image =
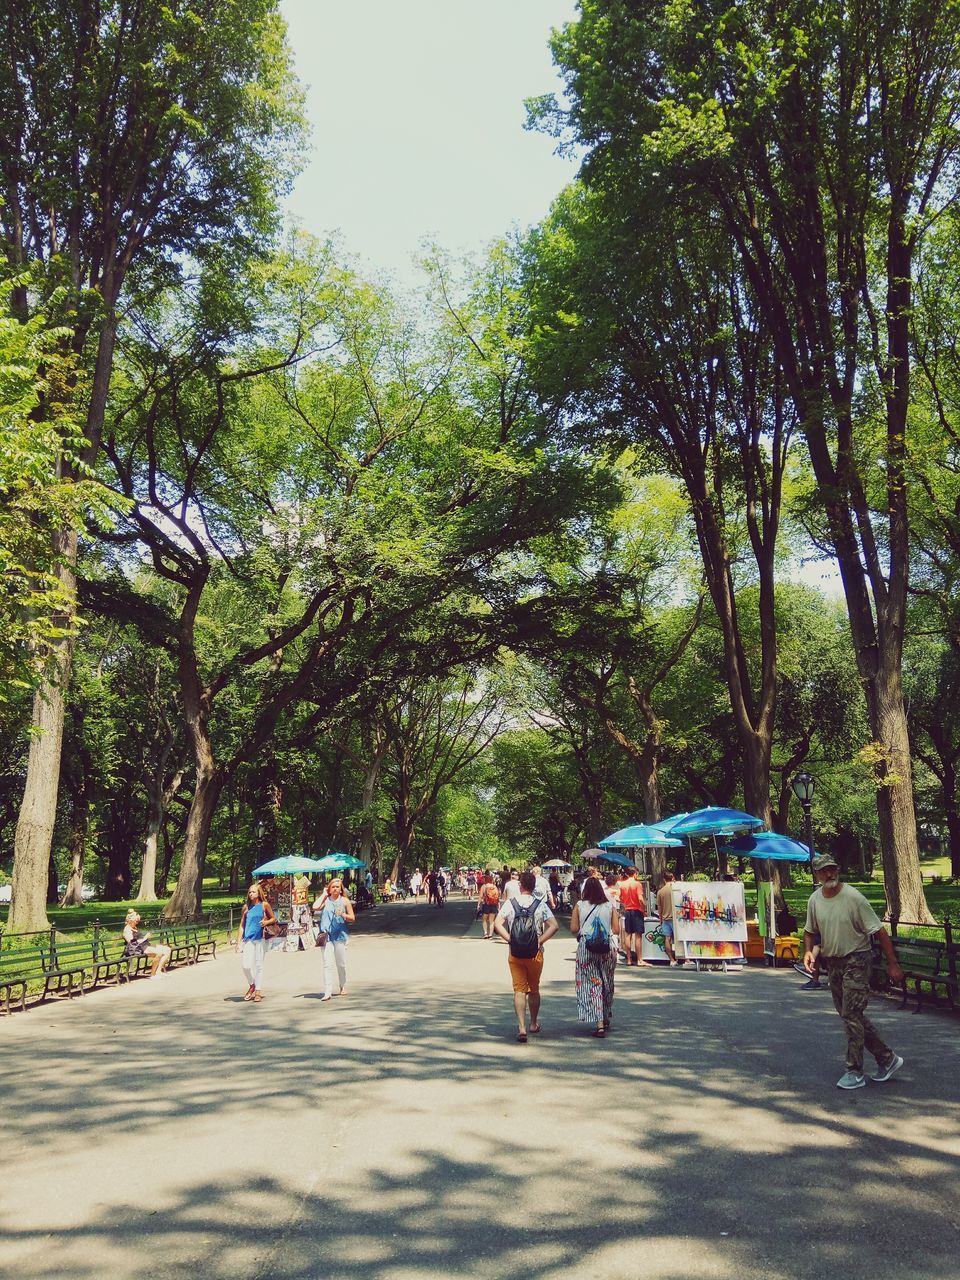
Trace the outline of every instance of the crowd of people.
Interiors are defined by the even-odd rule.
[[[506,941],[517,1026],[516,1038],[521,1044],[540,1032],[540,990],[545,944],[559,931],[558,910],[570,909],[569,928],[576,938],[574,981],[578,1022],[588,1025],[596,1038],[605,1038],[612,1028],[615,976],[620,959],[628,966],[645,967],[642,948],[648,911],[655,912],[669,965],[680,965],[674,949],[674,873],[667,871],[649,906],[638,869],[604,875],[593,865],[579,877],[570,874],[561,880],[554,868],[547,878],[538,864],[524,871],[504,867],[501,872],[463,870],[454,881],[467,899],[475,900],[484,939]],[[904,978],[892,942],[866,898],[850,885],[841,885],[836,859],[822,854],[814,860],[815,889],[809,900],[804,928],[803,970],[817,986],[821,969],[826,971],[835,1007],[844,1024],[847,1042],[846,1071],[837,1083],[842,1090],[864,1087],[864,1049],[875,1057],[878,1069],[869,1079],[883,1084],[901,1069],[904,1060],[885,1044],[865,1013],[868,998],[872,939],[884,954],[890,979],[896,983]],[[335,975],[341,996],[346,992],[348,925],[355,920],[354,906],[341,879],[335,877],[321,892],[311,907],[316,944],[323,948],[324,1002],[332,999]],[[243,999],[261,1002],[266,936],[277,920],[260,882],[251,884],[241,917],[237,946],[248,987]],[[442,907],[448,888],[447,873],[438,868],[424,875],[416,868],[409,879],[409,892]],[[154,972],[161,973],[168,956],[147,944],[147,936],[138,931],[139,918],[131,911],[124,930],[126,945],[154,958]],[[372,893],[370,875],[360,887]]]

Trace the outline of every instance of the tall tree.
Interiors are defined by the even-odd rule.
[[[653,183],[681,204],[707,194],[733,245],[769,332],[805,438],[844,588],[853,639],[875,741],[878,810],[888,912],[928,920],[920,870],[901,670],[909,567],[908,420],[913,368],[909,323],[917,258],[940,210],[951,201],[960,137],[960,26],[956,4],[878,0],[852,5],[836,0],[728,6],[583,0],[580,20],[555,38],[554,51],[566,75],[569,108],[553,115],[591,150],[586,166],[587,181],[618,189],[627,205]],[[873,510],[868,496],[878,461],[882,468],[883,504]]]
[[[276,195],[289,169],[300,121],[277,0],[213,0],[200,11],[188,0],[159,5],[131,5],[122,0],[10,0],[3,18],[4,54],[0,67],[0,230],[5,261],[17,271],[33,260],[45,264],[50,283],[65,288],[64,309],[72,318],[71,350],[90,376],[76,386],[85,466],[96,462],[113,367],[120,297],[131,271],[173,276],[186,255],[203,256],[214,244],[244,255],[265,240],[274,224]],[[46,677],[36,696],[30,759],[17,836],[10,927],[24,931],[46,926],[43,892],[56,808],[65,694],[73,655],[70,626],[49,653]],[[68,615],[72,608],[78,535],[69,525],[51,525]],[[22,322],[31,316],[31,294],[23,283],[10,294],[11,313]]]

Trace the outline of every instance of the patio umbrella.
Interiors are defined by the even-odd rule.
[[[366,865],[362,860],[343,852],[335,852],[323,856],[318,860],[317,869],[325,872],[330,871],[340,871],[360,869]]]
[[[765,824],[763,820],[745,812],[723,807],[708,806],[674,820],[659,824],[673,836],[728,835],[762,830]]]
[[[755,834],[741,836],[721,846],[721,851],[744,857],[796,862],[809,862],[810,854],[807,847],[789,837],[774,832],[760,831]]]
[[[318,860],[300,855],[285,855],[269,861],[254,869],[252,874],[265,876],[278,875],[288,875],[300,872],[311,873],[321,871],[325,869]]]
[[[557,869],[572,866],[572,864],[566,861],[559,859],[551,859],[541,864],[543,868]]]
[[[593,848],[583,852],[581,856],[588,859],[595,860],[603,860],[620,866],[632,868],[635,865],[632,859],[613,851],[609,851],[601,848]]]
[[[657,824],[640,824],[624,827],[599,842],[600,849],[625,848],[683,847],[683,840],[666,832]]]

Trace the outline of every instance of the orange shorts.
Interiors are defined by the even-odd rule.
[[[544,955],[542,948],[534,958],[520,958],[509,955],[509,964],[513,985],[513,989],[515,993],[539,992],[540,979],[543,967]]]

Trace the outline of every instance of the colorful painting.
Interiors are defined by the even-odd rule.
[[[736,881],[717,882],[678,882],[673,885],[674,915],[674,935],[678,942],[745,942],[747,937],[745,901],[743,885]]]
[[[744,959],[744,943],[737,941],[688,941],[677,944],[677,953],[684,958],[693,960],[716,961]]]

